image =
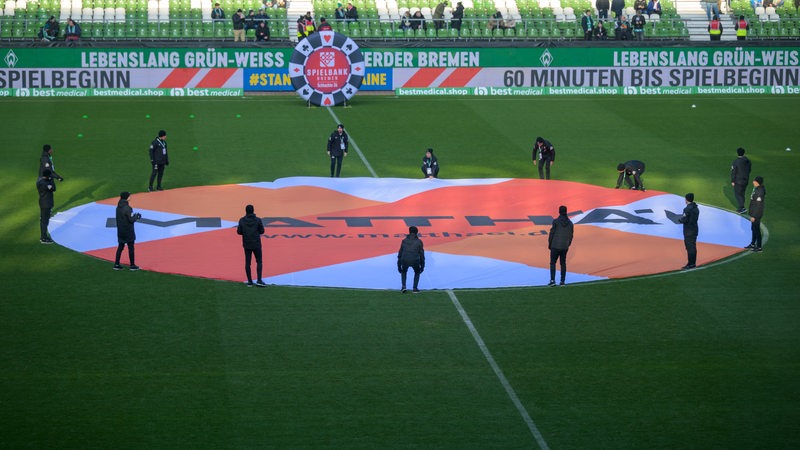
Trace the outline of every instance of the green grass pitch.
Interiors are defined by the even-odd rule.
[[[171,163],[165,175],[165,187],[262,181],[297,175],[328,176],[324,141],[340,119],[379,177],[417,177],[424,147],[434,147],[442,163],[442,178],[534,177],[529,151],[536,135],[550,139],[558,149],[553,178],[613,187],[616,163],[635,158],[647,162],[646,186],[679,195],[692,191],[700,203],[734,209],[728,171],[736,148],[743,145],[767,188],[765,224],[770,232],[764,250],[693,272],[548,289],[455,290],[455,295],[546,444],[552,449],[800,448],[800,318],[797,180],[799,169],[798,97],[574,97],[529,99],[356,97],[350,108],[308,108],[295,96],[215,100],[167,99],[0,100],[2,136],[0,174],[0,446],[4,448],[130,448],[529,449],[540,446],[445,290],[409,297],[396,292],[277,287],[255,290],[231,283],[146,272],[113,272],[110,264],[60,247],[39,245],[35,177],[42,144],[54,145],[56,168],[66,178],[56,193],[56,211],[131,191],[144,192],[149,174],[147,147],[160,128],[168,131]],[[353,151],[344,163],[343,176],[371,176]]]

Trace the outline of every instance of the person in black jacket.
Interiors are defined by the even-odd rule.
[[[439,168],[438,159],[433,154],[433,149],[428,148],[422,161],[423,161],[421,168],[423,174],[425,178],[438,178]]]
[[[36,185],[39,196],[40,216],[40,243],[45,244],[50,244],[54,242],[50,237],[48,231],[49,222],[54,202],[54,196],[53,194],[56,190],[56,186],[52,178],[52,173],[50,169],[44,169],[41,175],[37,180]]]
[[[408,268],[410,267],[414,270],[413,290],[414,294],[420,292],[418,286],[420,275],[424,270],[425,266],[425,259],[423,242],[418,238],[418,230],[416,226],[410,226],[409,233],[403,240],[398,253],[397,268],[401,275],[401,293],[407,292],[406,284]]]
[[[645,165],[643,162],[635,160],[631,160],[617,165],[617,170],[619,174],[615,189],[618,189],[624,179],[629,188],[633,190],[638,190],[645,191],[641,177],[645,170]],[[631,181],[631,177],[633,177],[633,182]]]
[[[129,268],[133,272],[140,269],[135,263],[135,249],[134,244],[136,239],[134,225],[141,217],[141,213],[133,213],[132,209],[129,204],[130,192],[121,192],[116,211],[116,221],[118,241],[118,246],[115,257],[114,270],[121,270],[120,260],[123,249],[127,244],[130,265]]]
[[[455,9],[452,13],[451,22],[451,28],[459,30],[459,35],[460,32],[464,14],[464,7],[462,2],[457,2],[457,5]]]
[[[344,130],[344,124],[338,124],[337,130],[332,133],[329,138],[327,144],[327,155],[331,158],[330,167],[330,177],[339,177],[342,165],[343,158],[347,156],[349,145],[349,136]]]
[[[167,149],[167,135],[165,130],[159,130],[157,139],[154,139],[150,146],[149,150],[150,162],[152,166],[152,170],[149,182],[149,191],[153,191],[153,184],[157,175],[157,190],[163,190],[162,185],[162,180],[165,168],[169,163],[169,159]]]
[[[555,158],[555,150],[553,145],[547,140],[537,136],[532,153],[533,164],[538,166],[539,179],[545,179],[545,172],[546,174],[546,179],[550,180],[550,169],[554,162]]]
[[[574,225],[567,215],[567,207],[563,205],[559,207],[559,215],[553,222],[548,237],[548,248],[550,251],[550,281],[548,286],[555,286],[556,261],[560,259],[560,285],[565,286],[566,270],[566,259],[567,253],[573,239]]]
[[[682,267],[682,270],[687,270],[694,269],[696,265],[697,252],[696,243],[699,232],[698,224],[699,214],[699,209],[697,205],[694,201],[694,193],[687,193],[685,196],[686,205],[680,218],[679,222],[683,224],[683,228],[684,242],[688,257],[688,261],[686,265]]]
[[[749,181],[749,177],[751,170],[751,161],[745,156],[745,149],[741,148],[737,148],[737,158],[732,162],[731,169],[731,184],[737,204],[737,211],[740,215],[745,213],[748,211],[744,208],[745,196],[745,192]]]
[[[251,260],[254,255],[256,262],[256,270],[257,280],[255,285],[259,287],[265,287],[266,285],[262,280],[262,272],[263,270],[261,236],[265,231],[262,220],[255,215],[253,205],[246,205],[246,215],[240,218],[237,228],[237,234],[242,235],[242,244],[244,249],[245,259],[245,269],[248,281],[247,286],[252,288],[253,284],[251,270]]]
[[[270,30],[268,26],[266,21],[259,21],[257,27],[255,31],[255,37],[257,42],[264,42],[270,40]]]
[[[47,169],[51,171],[51,178],[54,178],[60,181],[64,181],[63,177],[62,177],[55,171],[52,157],[53,151],[52,147],[48,144],[44,144],[42,152],[40,159],[39,177],[42,177],[44,170]]]
[[[238,9],[232,17],[232,23],[234,39],[234,42],[240,41],[245,43],[245,31],[246,19],[242,9]]]
[[[750,203],[748,213],[750,217],[752,234],[751,243],[744,248],[757,252],[762,252],[762,235],[760,225],[764,212],[764,200],[766,192],[764,185],[763,177],[757,175],[752,182],[754,188],[751,194]]]

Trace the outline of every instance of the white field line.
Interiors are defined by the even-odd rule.
[[[446,290],[453,304],[461,316],[463,321],[469,330],[481,351],[513,403],[522,417],[539,446],[543,450],[549,450],[549,447],[535,424],[514,390],[494,359],[486,345],[466,312],[452,290]]]
[[[352,136],[348,132],[349,142],[356,151],[362,161],[366,167],[373,177],[378,178],[378,176],[356,143]],[[342,123],[333,110],[331,106],[326,108],[337,124]]]

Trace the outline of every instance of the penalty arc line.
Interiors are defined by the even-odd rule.
[[[377,174],[368,161],[352,137],[352,135],[348,134],[350,144],[351,144],[368,170],[374,178],[378,178]],[[342,123],[333,111],[331,107],[327,107],[327,109],[330,114],[336,122],[338,124]]]
[[[543,450],[549,450],[549,447],[540,432],[511,385],[494,359],[486,345],[463,307],[452,290],[448,288],[447,293],[462,319],[472,335],[478,346],[508,395],[522,417],[539,446]]]

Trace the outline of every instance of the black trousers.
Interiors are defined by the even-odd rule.
[[[49,238],[48,228],[51,215],[52,208],[40,208],[40,239],[45,240]]]
[[[737,204],[737,210],[741,210],[744,209],[745,198],[745,194],[747,186],[747,183],[739,184],[741,183],[735,183],[733,187],[734,194]]]
[[[641,175],[645,172],[643,170],[640,172],[635,170],[630,176],[626,173],[624,178],[625,182],[629,188],[634,188],[640,190],[644,187],[641,179]],[[633,181],[630,179],[633,178]]]
[[[696,245],[697,237],[696,235],[692,236],[684,236],[684,242],[687,253],[688,260],[687,265],[691,266],[696,265],[697,251]]]
[[[413,268],[414,273],[413,284],[413,289],[418,289],[418,284],[420,276],[420,268],[419,264],[408,265],[404,263],[400,267],[401,279],[402,288],[406,288],[407,274],[409,267]]]
[[[762,233],[760,228],[760,224],[761,220],[756,218],[751,224],[751,231],[752,233],[751,244],[758,248],[762,247]]]
[[[330,169],[331,177],[339,177],[342,165],[343,156],[335,156],[331,155],[331,162]]]
[[[566,271],[566,258],[568,249],[559,250],[557,249],[550,249],[550,277],[551,281],[555,281],[556,265],[557,260],[560,260],[560,279],[561,283],[565,283]]]
[[[165,164],[160,164],[156,165],[153,165],[153,169],[149,181],[149,186],[152,190],[154,181],[157,175],[157,188],[161,188],[162,184],[162,180],[165,168]]]
[[[248,282],[252,284],[251,265],[251,261],[253,256],[255,257],[256,265],[256,270],[257,280],[262,281],[262,272],[263,268],[262,259],[262,249],[263,248],[259,247],[254,249],[244,249],[245,259],[245,269],[247,277]]]
[[[550,159],[541,159],[537,162],[539,177],[541,179],[550,179],[551,164],[552,160]]]
[[[134,241],[126,243],[119,243],[116,252],[115,261],[115,265],[119,265],[122,252],[127,243],[128,248],[128,252],[129,260],[131,266],[135,265],[135,248]]]

